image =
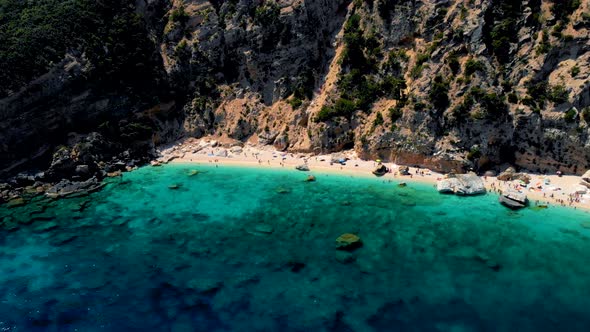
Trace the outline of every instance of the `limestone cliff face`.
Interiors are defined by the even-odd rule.
[[[132,7],[145,20],[146,36],[156,61],[136,64],[152,74],[150,79],[132,78],[135,88],[114,81],[107,90],[97,88],[97,79],[90,74],[95,65],[83,50],[65,55],[63,61],[19,91],[1,100],[0,166],[6,173],[38,156],[50,156],[61,144],[79,144],[70,139],[98,131],[103,136],[112,134],[119,157],[147,153],[149,146],[184,136],[220,135],[254,143],[275,145],[276,149],[319,153],[354,148],[361,156],[430,167],[438,171],[499,169],[509,164],[533,171],[556,171],[579,173],[590,167],[590,0],[524,0],[520,1],[496,0],[276,0],[137,0]],[[146,125],[155,131],[140,133]]]
[[[185,107],[184,127],[188,135],[225,135],[238,139],[264,143],[294,151],[327,152],[352,147],[364,156],[426,166],[439,170],[493,168],[508,162],[533,171],[563,171],[579,173],[590,166],[589,130],[585,118],[590,119],[589,40],[590,12],[589,1],[499,1],[424,0],[372,1],[194,1],[175,1],[161,48],[167,71],[176,84],[183,86],[192,99]]]

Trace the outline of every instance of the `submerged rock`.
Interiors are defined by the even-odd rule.
[[[255,225],[250,229],[249,233],[256,235],[268,235],[273,233],[274,229],[272,225],[261,223],[259,223]]]
[[[94,177],[88,180],[79,182],[72,182],[68,180],[63,180],[46,191],[46,196],[50,198],[58,198],[71,196],[78,195],[86,195],[93,192],[97,191],[103,188],[106,184],[100,182],[97,178]]]
[[[286,265],[288,269],[292,272],[297,273],[301,271],[302,269],[306,267],[306,264],[302,262],[292,261],[291,261],[286,264]]]
[[[348,251],[354,250],[362,246],[362,241],[360,237],[358,235],[350,233],[346,233],[341,235],[336,239],[336,248],[340,250],[350,250]]]
[[[26,202],[23,198],[18,197],[20,198],[15,198],[10,200],[6,203],[9,208],[13,208],[23,206],[27,203]]]
[[[474,173],[465,174],[457,175],[438,181],[437,185],[437,189],[439,193],[452,193],[458,195],[476,195],[485,194],[486,192],[485,186],[483,180]]]
[[[353,262],[356,260],[355,256],[351,253],[347,251],[342,251],[340,250],[335,253],[335,259],[340,263],[344,264],[348,264]]]
[[[58,228],[58,224],[54,221],[47,221],[40,223],[36,223],[34,228],[33,231],[36,232],[41,233],[50,231],[55,229]]]
[[[112,172],[108,172],[107,175],[107,177],[113,178],[114,177],[118,177],[122,176],[122,172],[119,170]]]
[[[54,236],[50,239],[50,244],[55,245],[63,245],[71,242],[78,238],[78,235],[73,234],[69,233],[65,233],[60,231],[61,232],[53,232]]]
[[[255,227],[255,231],[259,232],[260,233],[269,234],[273,232],[274,230],[274,229],[271,225],[265,224],[257,224]]]
[[[292,192],[288,189],[283,187],[280,187],[276,189],[276,192],[279,194],[286,194]]]

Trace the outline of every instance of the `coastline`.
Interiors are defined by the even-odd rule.
[[[245,167],[294,169],[298,165],[307,164],[311,171],[302,173],[312,174],[316,172],[332,174],[348,175],[356,177],[376,177],[371,172],[377,165],[377,161],[361,160],[354,151],[347,151],[325,155],[314,155],[310,154],[281,152],[267,146],[244,145],[243,147],[235,145],[229,148],[221,147],[218,142],[206,139],[190,139],[169,147],[161,151],[162,157],[158,159],[163,162],[204,164],[229,165]],[[569,195],[579,183],[580,177],[576,176],[569,176],[545,175],[526,173],[531,179],[530,184],[541,184],[543,190],[526,188],[521,188],[526,194],[532,208],[536,205],[559,206],[590,211],[590,199],[582,199],[578,202],[568,202]],[[397,171],[400,166],[392,163],[383,163],[393,171],[384,175],[379,179],[406,182],[417,182],[436,186],[438,180],[442,179],[445,175],[424,168],[408,167],[411,175],[401,176]],[[482,177],[487,191],[498,195],[501,191],[518,186],[513,182],[501,181],[494,177]],[[333,158],[347,159],[345,163],[330,163]]]

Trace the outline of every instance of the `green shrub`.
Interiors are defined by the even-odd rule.
[[[460,119],[471,110],[474,104],[478,103],[484,111],[473,118],[482,119],[486,117],[494,117],[499,116],[505,113],[507,109],[507,105],[505,104],[503,96],[501,96],[493,92],[488,92],[478,87],[473,87],[466,95],[462,103],[452,111],[455,118]]]
[[[513,104],[517,104],[519,100],[518,101],[518,97],[515,92],[514,94],[513,92],[508,94],[508,102],[509,102]]]
[[[383,124],[384,122],[383,116],[382,116],[381,112],[377,112],[376,116],[373,122],[373,128],[374,128]]]
[[[581,113],[582,117],[587,124],[590,124],[590,107],[585,107],[582,111]]]
[[[558,20],[565,20],[580,6],[581,2],[580,0],[553,0],[553,4],[552,11]]]
[[[287,99],[287,103],[292,106],[293,109],[298,109],[303,103],[303,101],[299,98],[295,96],[288,100]]]
[[[536,49],[536,54],[538,55],[548,53],[551,49],[552,47],[549,41],[549,36],[547,30],[543,30],[541,43],[539,45]]]
[[[383,63],[382,68],[383,71],[385,71],[397,73],[401,70],[401,62],[407,62],[409,58],[404,50],[400,50],[396,51],[392,51],[388,54],[387,61]]]
[[[465,64],[465,76],[470,76],[474,73],[478,71],[485,71],[485,66],[482,61],[474,60],[473,58],[469,58]]]
[[[414,79],[416,79],[420,77],[424,68],[425,68],[425,65],[418,65],[414,67],[413,67],[410,73],[410,76]]]
[[[393,94],[400,95],[399,91],[403,87],[400,82],[388,79],[386,82],[378,82],[372,74],[377,70],[377,58],[381,58],[381,46],[377,37],[372,33],[365,37],[360,24],[361,17],[356,13],[351,15],[345,24],[344,33],[345,48],[340,60],[345,72],[338,81],[338,87],[341,94],[341,98],[353,102],[356,109],[368,111],[375,100],[384,95],[383,87],[391,89]],[[398,57],[400,54],[391,52],[387,63],[382,66],[382,71],[392,71],[397,75],[401,68]]]
[[[16,91],[35,78],[45,73],[55,64],[60,62],[68,51],[84,53],[89,61],[90,70],[86,75],[102,86],[112,87],[114,82],[120,87],[122,82],[126,86],[147,86],[149,82],[153,82],[152,59],[155,49],[154,43],[149,40],[144,21],[136,14],[134,5],[125,0],[112,0],[108,2],[91,0],[46,0],[40,1],[0,0],[0,99],[12,91]]]
[[[345,25],[344,32],[345,51],[343,52],[341,60],[343,65],[351,68],[355,68],[366,71],[376,64],[365,55],[364,50],[367,46],[367,41],[363,35],[360,25],[360,17],[358,14],[354,14],[349,17]]]
[[[547,98],[547,94],[548,84],[543,81],[535,83],[530,83],[532,82],[527,83],[527,92],[530,97],[523,99],[523,104],[531,107],[535,107],[544,108]]]
[[[560,38],[562,37],[562,32],[564,28],[564,26],[560,23],[556,23],[558,24],[554,25],[551,33],[552,36]]]
[[[413,105],[413,107],[416,112],[420,112],[425,110],[428,106],[428,105],[421,101],[415,101]]]
[[[430,59],[430,54],[424,53],[419,53],[421,54],[417,54],[416,62],[416,66],[419,66],[423,64]]]
[[[571,68],[570,73],[572,77],[576,77],[580,72],[580,69],[578,65],[575,65],[575,66]]]
[[[566,88],[563,84],[559,84],[561,85],[556,85],[550,88],[548,92],[547,99],[557,104],[561,104],[567,102],[568,100],[569,95]]]
[[[573,123],[577,118],[577,112],[573,108],[569,110],[564,114],[564,120],[568,123]]]
[[[191,48],[189,46],[187,42],[183,39],[175,48],[174,51],[174,55],[180,60],[187,60],[191,58],[192,54]]]
[[[321,108],[320,112],[316,115],[315,122],[323,122],[331,119],[335,117],[342,116],[349,117],[356,110],[356,106],[354,102],[340,97],[332,107],[324,106]]]
[[[478,87],[473,87],[470,91],[469,95],[474,99],[474,102],[478,102],[487,115],[492,116],[496,116],[501,114],[505,112],[507,107],[504,102],[504,98],[496,93],[492,92],[488,92]]]
[[[263,27],[267,27],[272,25],[276,23],[279,19],[280,13],[280,9],[278,5],[273,2],[267,1],[262,5],[256,8],[254,15],[254,22],[259,25]]]
[[[467,155],[467,159],[472,161],[476,159],[481,157],[481,152],[479,148],[480,147],[474,146],[469,152]]]
[[[451,112],[454,118],[459,121],[464,119],[467,114],[469,113],[471,106],[472,106],[470,102],[466,102],[465,98],[464,101],[455,107]]]
[[[506,63],[510,60],[509,57],[510,44],[514,39],[516,35],[517,30],[516,19],[513,17],[507,17],[494,26],[490,34],[491,40],[491,44],[493,52],[501,63]]]
[[[322,106],[322,107],[318,113],[317,113],[315,118],[314,119],[315,122],[323,122],[328,120],[332,118],[333,111],[331,107],[326,106]]]
[[[169,20],[172,22],[184,24],[190,19],[189,15],[187,14],[183,5],[182,5],[170,12]]]
[[[401,107],[396,106],[389,109],[389,118],[390,118],[392,123],[394,123],[398,120],[403,116],[403,112],[401,108]]]
[[[400,100],[404,98],[403,92],[407,87],[405,80],[401,77],[396,77],[389,75],[391,76],[386,76],[381,84],[381,91],[387,95],[391,96],[394,100]]]
[[[503,97],[495,93],[486,93],[479,102],[488,115],[493,116],[504,114],[506,110],[506,105]]]
[[[338,86],[341,93],[341,97],[355,102],[358,108],[365,111],[368,111],[372,103],[383,94],[380,86],[370,75],[363,75],[359,69],[353,69],[348,73],[343,75],[338,82]]]
[[[349,100],[343,98],[339,98],[336,102],[334,106],[334,111],[336,116],[350,116],[355,111],[356,107],[355,103]]]
[[[429,94],[430,100],[434,107],[439,110],[444,110],[448,107],[449,103],[448,93],[449,89],[449,83],[443,79],[442,75],[438,74],[433,80],[431,86],[431,90]]]
[[[459,58],[457,54],[456,53],[452,53],[446,58],[446,62],[450,69],[453,74],[456,75],[459,71],[460,67]]]

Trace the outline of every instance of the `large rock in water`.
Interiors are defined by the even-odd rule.
[[[342,250],[346,250],[350,251],[358,248],[362,246],[362,242],[359,236],[350,233],[346,233],[339,236],[336,240],[336,248]]]
[[[503,205],[513,209],[525,208],[528,202],[526,195],[517,191],[513,190],[508,190],[502,194],[499,198],[499,202]]]
[[[441,180],[437,184],[437,190],[441,193],[452,193],[458,195],[474,195],[485,194],[486,192],[485,186],[483,180],[474,173],[470,173],[466,174],[463,174]]]

